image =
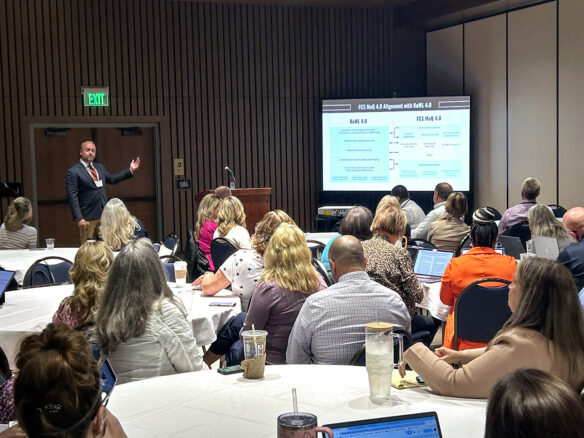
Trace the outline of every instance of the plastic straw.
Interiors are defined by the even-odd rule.
[[[253,339],[254,343],[255,357],[258,357],[259,355],[258,350],[258,346],[256,338],[255,328],[255,324],[252,324],[252,331]]]
[[[292,392],[293,404],[294,414],[297,415],[298,413],[297,397],[296,388],[292,388]]]

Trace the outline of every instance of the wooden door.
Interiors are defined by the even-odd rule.
[[[140,128],[141,135],[122,135],[122,128],[71,128],[62,136],[46,136],[46,128],[35,128],[35,151],[37,202],[38,208],[35,214],[38,218],[39,230],[39,245],[44,246],[45,237],[55,237],[57,247],[77,247],[79,243],[79,234],[77,225],[73,220],[67,201],[65,182],[65,171],[79,160],[79,149],[82,141],[93,140],[97,147],[96,161],[104,165],[111,174],[116,173],[128,167],[133,158],[140,156],[141,164],[134,177],[114,186],[105,186],[108,199],[117,197],[123,200],[131,213],[143,221],[152,239],[157,241],[156,198],[156,186],[154,136],[154,128]]]

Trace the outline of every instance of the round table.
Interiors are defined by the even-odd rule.
[[[381,406],[369,400],[368,378],[365,367],[318,365],[279,365],[266,367],[264,379],[248,380],[237,374],[224,376],[212,370],[166,376],[120,385],[114,388],[108,407],[119,419],[128,436],[163,437],[274,437],[276,433],[276,419],[278,415],[292,410],[291,388],[297,388],[299,410],[314,413],[321,424],[433,411],[437,411],[444,438],[463,438],[483,437],[486,411],[486,400],[478,400],[444,397],[433,394],[429,388],[397,390],[393,387],[390,400]]]

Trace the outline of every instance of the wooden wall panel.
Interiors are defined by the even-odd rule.
[[[228,182],[224,166],[234,169],[239,187],[272,186],[272,207],[287,210],[302,228],[310,230],[315,215],[321,179],[320,101],[325,98],[390,97],[394,88],[391,61],[392,10],[380,10],[178,2],[166,0],[2,0],[0,8],[0,181],[23,181],[26,196],[32,197],[34,182],[31,175],[29,125],[33,123],[122,123],[139,118],[160,121],[163,232],[178,231],[184,241],[186,228],[193,226],[196,206],[194,194]],[[81,86],[110,86],[110,108],[83,108]],[[191,191],[177,191],[172,173],[172,158],[185,158],[186,176],[192,180]],[[0,215],[5,213],[7,200],[0,202]]]
[[[509,162],[508,193],[509,204],[513,205],[521,201],[521,183],[527,177],[535,177],[543,184],[539,201],[546,204],[555,203],[557,187],[556,153],[557,147],[557,130],[556,109],[557,87],[556,64],[556,3],[548,3],[517,11],[508,14],[508,112],[509,128],[508,158]]]
[[[503,212],[507,206],[507,173],[506,162],[507,158],[506,87],[506,15],[499,15],[465,24],[465,93],[471,95],[473,122],[471,126],[472,143],[474,147],[474,170],[473,175],[475,194],[475,206],[489,205]]]
[[[464,73],[463,30],[463,26],[459,25],[427,33],[426,59],[427,61],[427,92],[429,96],[450,96],[463,95],[464,91]]]
[[[582,83],[584,76],[584,58],[581,54],[584,37],[584,29],[582,22],[584,15],[584,2],[560,1],[558,10],[560,26],[558,35],[559,41],[558,73],[559,77],[558,99],[559,103],[558,112],[559,147],[559,173],[558,177],[559,191],[559,203],[567,208],[584,205],[582,190],[584,186],[584,173],[580,164],[580,158],[583,152],[581,108],[584,101],[584,90]]]

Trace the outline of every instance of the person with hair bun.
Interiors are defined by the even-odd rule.
[[[75,259],[70,271],[71,279],[74,285],[73,295],[63,299],[52,319],[53,323],[62,322],[72,328],[86,328],[86,335],[91,335],[94,323],[94,316],[100,298],[106,282],[109,270],[114,260],[114,255],[108,245],[99,241],[88,241],[81,246],[76,254]]]
[[[490,395],[488,405],[485,432],[485,438],[540,438],[561,437],[584,438],[584,403],[580,400],[576,391],[561,380],[545,372],[534,369],[520,369],[505,376],[494,387]]]
[[[450,194],[446,202],[445,209],[445,214],[431,224],[428,233],[428,241],[435,245],[438,250],[451,251],[456,251],[461,241],[469,232],[469,226],[464,223],[461,218],[467,213],[467,200],[464,194],[460,192],[455,192]]]
[[[0,249],[33,249],[37,247],[37,229],[28,225],[32,222],[33,212],[30,200],[24,197],[18,197],[12,201],[9,205],[5,216],[4,221],[0,227]]]
[[[23,340],[16,362],[19,372],[14,385],[14,394],[16,415],[19,425],[30,438],[48,436],[61,438],[102,437],[122,438],[126,436],[117,418],[104,407],[107,402],[103,397],[97,364],[91,353],[90,347],[83,335],[62,324],[50,324],[39,334],[31,335]]]
[[[439,395],[472,398],[486,398],[499,380],[510,372],[524,368],[532,368],[547,372],[561,379],[576,391],[580,391],[584,383],[584,315],[578,301],[578,293],[573,279],[568,270],[560,263],[541,258],[529,258],[520,263],[509,289],[508,303],[512,314],[503,327],[489,343],[487,347],[458,351],[446,348],[438,348],[434,353],[420,343],[414,344],[404,355],[404,359],[399,372],[405,376],[405,367],[408,363],[435,392]],[[454,369],[451,364],[461,364],[460,368]]]
[[[326,285],[311,263],[312,257],[303,233],[296,225],[283,223],[276,229],[269,242],[264,254],[265,268],[256,289],[253,294],[247,316],[242,331],[251,330],[253,324],[256,330],[264,330],[268,332],[266,344],[267,362],[274,364],[285,363],[288,339],[297,316],[306,298],[311,294],[326,288]]]
[[[447,319],[443,342],[443,346],[447,348],[453,348],[454,326],[454,312],[456,300],[465,287],[475,281],[483,278],[496,277],[511,281],[516,270],[517,262],[513,257],[502,255],[495,251],[498,232],[494,219],[495,215],[493,210],[487,206],[476,210],[473,214],[473,220],[470,233],[472,248],[465,254],[456,258],[452,258],[443,275],[440,293],[440,298],[443,303],[451,307]],[[458,338],[458,350],[485,347],[486,343],[473,342]]]

